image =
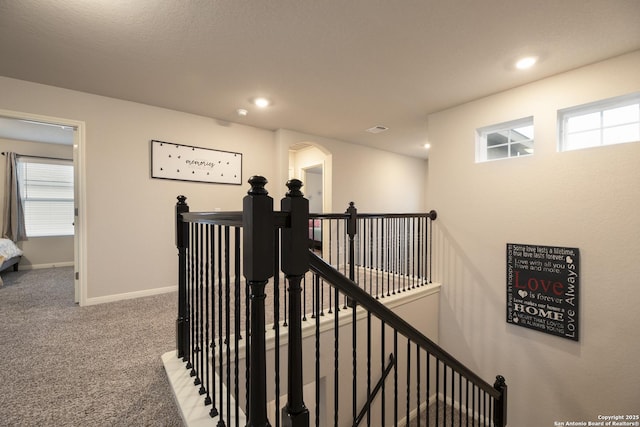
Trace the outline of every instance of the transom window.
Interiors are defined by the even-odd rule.
[[[640,141],[640,94],[631,94],[566,109],[558,111],[559,135],[559,151],[565,151],[630,142]]]
[[[26,233],[28,237],[59,236],[74,235],[74,174],[72,161],[20,156],[18,160],[18,177],[21,197],[23,201]]]
[[[481,128],[477,130],[476,143],[476,162],[483,162],[493,160],[533,155],[534,149],[534,139],[533,116],[525,118]]]

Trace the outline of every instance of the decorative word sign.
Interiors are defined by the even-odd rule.
[[[160,141],[151,140],[151,177],[156,178],[214,183],[233,184],[242,185],[242,153],[237,153],[201,148]]]
[[[579,340],[579,248],[568,248],[507,243],[507,322],[577,341]]]

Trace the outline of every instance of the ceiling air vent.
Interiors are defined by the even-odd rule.
[[[375,126],[366,130],[368,132],[376,134],[379,133],[386,131],[388,128],[384,126],[378,125],[376,126]]]

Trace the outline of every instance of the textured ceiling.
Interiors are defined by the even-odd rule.
[[[363,144],[418,157],[428,156],[422,146],[427,140],[426,116],[430,113],[604,59],[640,49],[640,0],[402,0],[280,0],[276,1],[242,0],[0,0],[0,75],[168,108],[269,129],[283,128]],[[524,53],[541,56],[539,66],[525,72],[512,69],[513,60]],[[255,96],[266,96],[274,102],[268,109],[258,110],[249,103]],[[385,133],[373,134],[364,131],[379,124],[390,128]],[[237,107],[249,110],[248,117],[240,118],[236,113]]]

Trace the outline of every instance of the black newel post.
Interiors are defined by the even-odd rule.
[[[289,286],[288,290],[290,299],[289,311],[288,348],[288,397],[286,406],[282,409],[283,427],[309,427],[309,412],[303,400],[302,349],[302,337],[301,282],[305,274],[309,270],[308,245],[309,203],[300,190],[302,182],[294,178],[286,183],[289,190],[281,201],[281,211],[290,213],[290,222],[288,227],[282,229],[281,266]]]
[[[188,225],[183,219],[182,214],[190,211],[186,201],[186,197],[182,195],[177,197],[178,201],[176,205],[176,244],[178,251],[179,262],[178,271],[179,278],[178,285],[178,316],[176,322],[176,349],[177,357],[182,359],[186,362],[189,358],[189,322],[187,296],[187,258],[188,236]]]
[[[495,401],[494,420],[494,427],[505,427],[507,424],[507,387],[506,382],[504,376],[498,375],[494,384],[494,388],[501,393],[501,397]]]
[[[247,426],[254,427],[261,427],[270,426],[267,416],[266,401],[266,357],[265,334],[265,286],[273,275],[274,255],[273,251],[274,243],[274,224],[273,201],[264,187],[267,182],[266,178],[259,176],[252,176],[249,180],[251,188],[243,200],[243,272],[250,290],[250,348],[249,361],[250,367],[249,390],[249,402]]]

